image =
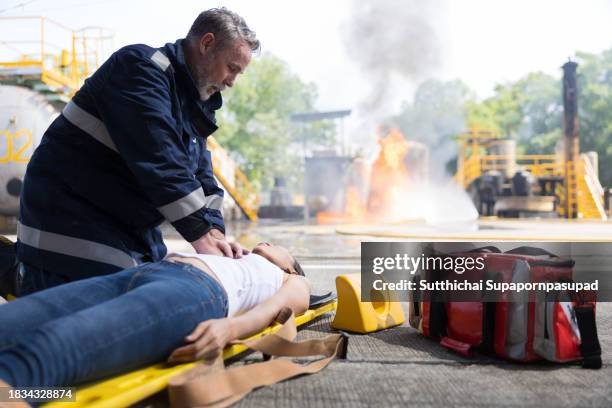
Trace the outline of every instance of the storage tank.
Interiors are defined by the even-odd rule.
[[[495,169],[500,171],[508,178],[512,178],[516,171],[516,142],[513,140],[500,140],[493,142],[489,149],[489,153],[500,157],[492,162],[495,164]]]
[[[24,87],[8,85],[0,85],[0,215],[11,216],[17,216],[19,209],[19,197],[27,165],[36,147],[39,143],[46,129],[60,112],[49,104],[43,95]]]
[[[307,157],[305,161],[304,190],[308,209],[311,214],[315,214],[322,211],[330,212],[342,212],[344,208],[344,196],[351,163],[351,158],[337,155],[333,152],[315,152],[314,157]]]

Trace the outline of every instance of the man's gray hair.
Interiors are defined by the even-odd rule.
[[[189,41],[196,41],[205,34],[210,32],[215,35],[216,39],[223,47],[236,40],[242,40],[249,46],[252,52],[260,51],[260,42],[256,37],[256,33],[249,28],[242,17],[224,7],[219,8],[213,8],[200,13],[194,22],[187,35]]]

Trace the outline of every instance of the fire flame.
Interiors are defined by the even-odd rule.
[[[344,213],[322,212],[317,214],[318,223],[351,222],[366,222],[396,220],[408,218],[415,201],[414,197],[410,197],[409,191],[416,186],[426,178],[427,154],[426,148],[419,143],[407,141],[403,134],[398,130],[392,129],[388,134],[378,139],[380,150],[378,157],[373,163],[369,183],[369,193],[366,198],[355,185],[349,185],[345,193]]]
[[[370,191],[367,206],[368,212],[378,218],[384,218],[385,214],[390,210],[389,206],[398,201],[402,197],[402,192],[406,187],[406,183],[408,179],[408,170],[405,165],[404,159],[408,150],[408,143],[402,134],[397,130],[391,130],[387,136],[379,139],[380,153],[373,165],[370,183]]]

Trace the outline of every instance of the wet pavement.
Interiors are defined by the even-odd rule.
[[[482,407],[496,406],[561,407],[612,407],[612,303],[598,303],[597,323],[602,350],[603,366],[602,370],[586,370],[577,365],[564,365],[548,363],[518,364],[481,355],[465,358],[444,348],[405,325],[366,335],[350,335],[347,360],[337,360],[320,373],[295,379],[257,390],[238,403],[238,407],[323,407],[336,406],[367,407],[371,406]],[[304,225],[300,222],[261,222],[257,225],[236,223],[228,231],[228,236],[249,247],[264,240],[288,247],[295,255],[314,284],[314,292],[335,290],[334,278],[339,274],[356,273],[360,271],[360,245],[361,241],[451,240],[453,236],[458,240],[497,240],[544,236],[553,241],[573,237],[584,240],[612,241],[612,223],[519,220],[515,221],[484,220],[467,228],[459,226],[430,226],[415,222],[383,226],[377,225]],[[330,333],[331,314],[300,330],[299,338],[320,337]],[[189,246],[170,231],[166,233],[169,250],[189,250]],[[164,404],[162,398],[152,405]]]

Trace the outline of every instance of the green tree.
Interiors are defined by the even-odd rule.
[[[271,186],[274,176],[282,175],[289,179],[289,184],[295,186],[301,184],[303,171],[301,143],[307,137],[309,146],[317,145],[330,146],[334,141],[335,129],[332,123],[317,122],[298,126],[291,122],[291,114],[312,111],[317,95],[316,87],[303,81],[291,71],[283,61],[270,54],[263,54],[252,61],[243,76],[239,77],[232,89],[224,95],[224,106],[219,115],[219,129],[214,135],[222,146],[229,151],[247,177],[259,187],[264,189]]]
[[[518,130],[520,126],[521,116],[521,95],[517,86],[511,83],[499,84],[495,87],[495,93],[493,97],[486,99],[483,103],[493,114],[496,124],[496,131],[500,134],[512,138],[517,138]]]
[[[517,140],[519,152],[531,154],[554,154],[556,144],[563,139],[563,111],[561,79],[542,73],[537,72],[529,74],[515,82],[498,85],[493,96],[481,102],[467,103],[468,120],[499,131],[501,135]],[[577,53],[578,71],[578,97],[581,151],[596,151],[599,156],[600,179],[603,185],[612,186],[612,167],[607,164],[612,162],[612,48],[599,54]]]
[[[596,151],[599,156],[599,174],[602,185],[612,186],[612,136],[612,48],[599,54],[577,53],[578,65],[578,75],[579,97],[578,101],[580,126],[580,143],[581,151]]]
[[[489,130],[496,134],[500,134],[501,132],[494,108],[491,105],[480,102],[475,99],[467,100],[465,104],[467,126],[468,128],[473,127],[478,127]]]
[[[480,103],[476,102],[470,102],[467,107],[468,111],[468,121],[472,125],[476,124],[490,129],[504,137],[508,137],[517,141],[519,151],[527,153],[553,153],[555,144],[561,138],[562,112],[562,106],[560,84],[559,80],[547,74],[538,72],[531,73],[515,82],[496,85],[494,95]]]
[[[519,148],[527,154],[552,154],[555,150],[555,146],[562,138],[562,126],[563,110],[560,80],[543,73],[532,73],[518,81],[516,85],[521,96],[521,122],[518,134]]]

